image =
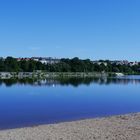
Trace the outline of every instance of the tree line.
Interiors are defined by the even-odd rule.
[[[40,70],[50,72],[120,72],[125,73],[136,74],[140,72],[140,64],[138,65],[131,66],[127,65],[118,65],[114,63],[112,65],[111,61],[108,60],[104,61],[103,60],[99,62],[103,62],[101,64],[95,63],[93,63],[90,59],[82,60],[76,57],[72,59],[64,59],[66,58],[61,59],[59,63],[51,64],[42,64],[42,63],[37,61],[31,60],[25,61],[27,60],[16,61],[18,60],[12,57],[8,57],[5,59],[0,59],[0,72],[32,72],[38,70]],[[105,64],[106,62],[106,66]]]

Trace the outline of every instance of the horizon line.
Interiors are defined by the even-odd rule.
[[[18,58],[35,58],[33,57],[38,58],[46,58],[59,59],[68,59],[79,58],[81,60],[87,60],[88,59],[92,61],[122,61],[135,62],[140,62],[140,60],[136,60],[122,59],[100,59],[102,58],[98,59],[85,58],[77,57],[78,56],[72,57],[59,57],[47,56],[49,57],[45,56],[29,56],[25,57],[27,56],[22,57],[24,56],[17,57],[8,55],[6,56],[0,56],[0,58],[2,58],[6,59],[7,57]]]

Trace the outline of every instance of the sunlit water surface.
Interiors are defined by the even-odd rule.
[[[140,76],[126,76],[128,77],[112,78],[89,78],[83,79],[84,78],[57,79],[35,80],[26,79],[18,80],[1,80],[0,83],[0,129],[3,129],[28,126],[43,124],[55,123],[59,122],[77,120],[82,119],[115,115],[136,112],[140,112]]]

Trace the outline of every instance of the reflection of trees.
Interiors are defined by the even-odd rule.
[[[17,80],[15,79],[2,79],[4,80],[0,80],[0,83],[4,84],[3,83],[8,87],[9,87],[17,83]]]
[[[125,79],[121,78],[107,78],[103,77],[101,78],[60,78],[44,79],[33,79],[29,78],[17,79],[8,79],[2,80],[1,78],[0,83],[0,85],[4,84],[9,87],[10,86],[17,84],[21,85],[25,85],[40,86],[54,86],[58,85],[67,86],[72,85],[70,86],[79,87],[77,86],[84,84],[82,85],[87,85],[87,86],[91,84],[109,85],[112,84],[121,84],[125,85],[130,83],[135,84],[140,84],[140,79],[131,79],[123,78]]]
[[[122,85],[131,84],[140,84],[140,79],[125,79],[115,78],[111,78],[107,80],[107,84],[124,84]]]
[[[23,79],[14,79],[10,78],[12,79],[1,79],[0,81],[0,85],[4,84],[8,87],[9,87],[16,84],[22,84],[26,85],[27,84],[32,84],[30,85],[34,84],[34,80],[32,79],[27,79],[29,78]]]
[[[82,84],[86,85],[90,85],[92,83],[93,79],[94,78],[62,78],[64,79],[59,79],[60,85],[71,85],[75,87],[76,87]]]

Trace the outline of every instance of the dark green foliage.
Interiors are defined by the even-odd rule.
[[[33,72],[35,70],[42,70],[46,69],[46,66],[39,62],[33,61],[34,60],[27,61],[25,60],[17,61],[17,59],[11,57],[7,57],[5,60],[1,59],[0,60],[0,72]]]
[[[63,57],[59,63],[49,64],[46,65],[36,61],[30,60],[24,60],[17,61],[17,59],[10,57],[5,58],[7,59],[0,59],[0,70],[1,72],[5,71],[10,72],[32,72],[37,70],[41,70],[49,72],[120,72],[130,74],[139,74],[140,72],[140,64],[138,65],[131,66],[127,65],[122,65],[110,64],[112,63],[108,60],[99,60],[100,64],[96,63],[94,63],[88,59],[84,60],[82,60],[76,57],[72,59],[64,59]]]

